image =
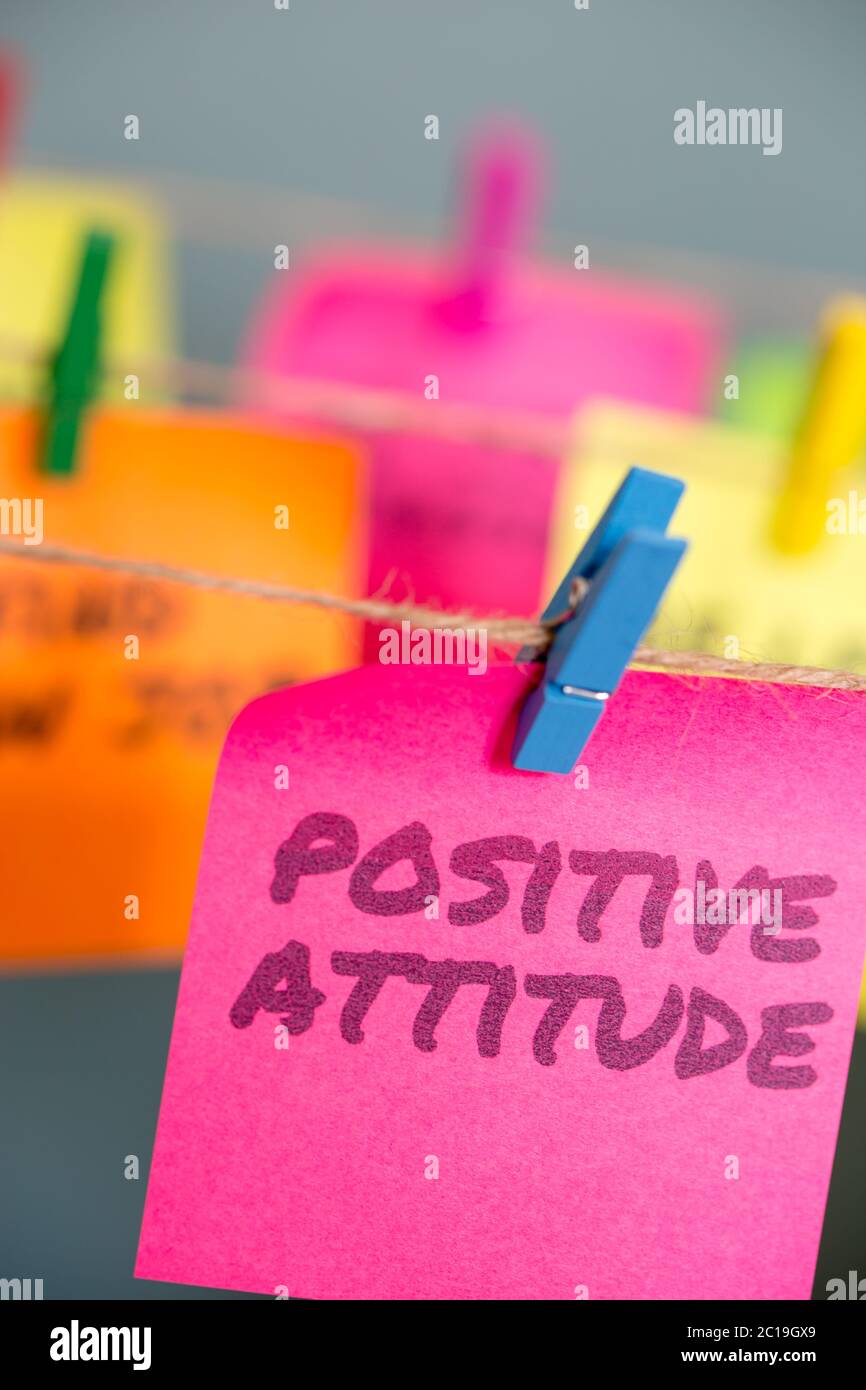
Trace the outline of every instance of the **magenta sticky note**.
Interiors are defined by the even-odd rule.
[[[280,274],[257,311],[244,350],[245,365],[262,372],[399,393],[431,416],[450,406],[471,407],[496,422],[504,415],[566,430],[577,405],[597,395],[696,413],[708,405],[715,390],[721,343],[720,315],[712,305],[692,294],[607,275],[594,264],[595,249],[563,246],[559,267],[532,262],[526,253],[540,173],[540,153],[524,133],[497,130],[477,141],[466,162],[462,220],[455,246],[445,254],[420,254],[398,245],[336,249]],[[524,443],[502,448],[460,436],[463,422],[455,422],[456,439],[425,437],[422,417],[419,434],[373,428],[364,436],[372,458],[370,593],[396,577],[400,589],[451,608],[529,613],[543,606],[540,593],[559,458]],[[262,400],[273,402],[273,391],[266,386]]]
[[[358,672],[270,695],[246,708],[231,729],[216,781],[174,1026],[137,1265],[139,1277],[283,1295],[342,1299],[807,1298],[810,1292],[849,1058],[864,949],[866,700],[861,696],[629,672],[572,777],[519,773],[508,764],[516,708],[526,692],[526,675],[509,665],[472,676],[464,668],[369,666]],[[750,921],[731,892],[755,888]]]

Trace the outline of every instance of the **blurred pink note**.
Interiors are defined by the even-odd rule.
[[[599,271],[585,247],[560,247],[559,262],[546,267],[530,258],[542,178],[543,152],[526,132],[509,126],[484,132],[465,151],[460,226],[448,254],[420,254],[401,245],[350,246],[321,253],[304,267],[277,277],[257,312],[245,346],[244,363],[255,371],[395,394],[421,412],[420,432],[409,434],[372,426],[365,436],[372,460],[369,593],[397,578],[416,598],[463,610],[532,614],[539,605],[557,477],[571,419],[581,402],[601,396],[698,413],[712,400],[722,349],[721,312],[699,295]],[[494,446],[468,431],[461,411],[467,409],[498,425],[506,440]],[[455,438],[438,438],[434,432],[456,407]],[[262,404],[276,399],[268,385],[262,388]],[[366,651],[374,659],[378,648],[372,635]]]
[[[291,1296],[348,1299],[807,1299],[810,1293],[850,1053],[864,945],[866,699],[853,695],[629,672],[572,777],[516,773],[507,762],[516,709],[526,691],[526,673],[507,665],[476,675],[454,667],[373,667],[268,696],[246,708],[231,729],[217,777],[180,990],[137,1265],[138,1277]],[[729,889],[754,889],[764,915],[738,921]]]

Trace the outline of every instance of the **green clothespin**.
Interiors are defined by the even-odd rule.
[[[109,234],[93,231],[86,238],[82,260],[66,331],[49,369],[49,388],[42,469],[48,474],[69,475],[74,471],[76,449],[83,413],[96,394],[101,370],[101,299],[109,263],[115,247],[115,239]]]

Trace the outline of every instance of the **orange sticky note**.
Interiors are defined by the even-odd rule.
[[[185,938],[206,811],[217,756],[230,721],[252,695],[354,664],[358,652],[356,626],[343,615],[81,567],[41,565],[11,556],[0,560],[0,833],[6,865],[0,957],[8,963],[75,957],[155,958],[179,953]],[[4,533],[20,533],[22,547],[52,544],[338,594],[357,593],[364,556],[360,526],[362,477],[358,457],[342,443],[290,437],[217,412],[141,412],[133,407],[91,413],[75,476],[56,480],[38,470],[39,423],[34,412],[12,408],[0,413],[0,519]],[[275,788],[291,775],[274,767]]]

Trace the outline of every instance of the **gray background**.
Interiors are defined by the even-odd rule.
[[[551,150],[551,187],[544,232],[548,254],[571,262],[573,245],[586,242],[605,259],[633,261],[632,246],[658,250],[664,268],[721,287],[748,321],[757,303],[771,319],[807,330],[823,292],[805,276],[780,290],[779,272],[793,269],[863,280],[866,213],[865,81],[866,4],[850,0],[592,0],[589,11],[576,12],[570,0],[293,0],[287,13],[265,0],[1,0],[3,36],[24,50],[34,78],[19,149],[19,159],[158,178],[171,173],[179,210],[197,202],[195,243],[182,248],[180,286],[184,347],[193,354],[229,360],[252,299],[271,270],[274,243],[303,241],[306,222],[299,216],[276,217],[255,199],[259,185],[350,202],[348,207],[323,203],[308,230],[320,235],[352,231],[359,221],[351,203],[369,204],[376,224],[389,231],[437,232],[443,223],[456,150],[472,124],[496,112],[517,112],[541,130]],[[673,143],[673,111],[702,99],[710,105],[783,108],[784,147],[776,158],[742,147],[684,148]],[[714,265],[690,264],[695,251],[757,262],[760,274],[727,282]],[[248,197],[218,195],[205,207],[203,179],[231,179],[248,185]],[[218,250],[226,223],[236,232],[239,220],[250,248],[245,255]],[[140,141],[123,139],[122,118],[131,111],[141,117]],[[427,113],[440,117],[439,142],[422,138]]]
[[[287,14],[260,0],[2,0],[2,40],[19,45],[31,69],[32,85],[17,153],[19,163],[119,173],[162,181],[171,174],[244,182],[250,197],[204,197],[200,183],[169,182],[182,238],[179,285],[184,350],[228,361],[276,242],[358,229],[365,218],[355,205],[368,205],[370,226],[416,234],[436,233],[446,212],[450,174],[459,139],[475,119],[496,111],[518,111],[534,121],[550,142],[554,177],[544,241],[548,254],[569,259],[575,241],[599,244],[610,261],[673,265],[684,278],[727,285],[742,317],[759,301],[767,319],[804,328],[824,280],[862,282],[866,217],[866,5],[857,0],[592,0],[589,12],[575,12],[570,0],[293,0]],[[130,1276],[145,1185],[122,1179],[123,1155],[150,1152],[177,983],[176,971],[0,979],[0,1114],[2,1118],[2,1273],[45,1278],[47,1297],[182,1297],[183,1290],[134,1282]],[[854,1267],[866,1274],[866,1219],[861,1191],[866,1157],[866,1039],[857,1042],[815,1288]],[[673,110],[704,98],[709,104],[784,108],[784,149],[776,159],[752,149],[679,149],[672,143]],[[254,190],[259,185],[319,196],[279,216]],[[754,261],[765,268],[741,276],[689,259],[693,252]],[[132,111],[142,119],[139,143],[122,139],[122,118]],[[426,114],[441,118],[440,142],[422,139]]]

